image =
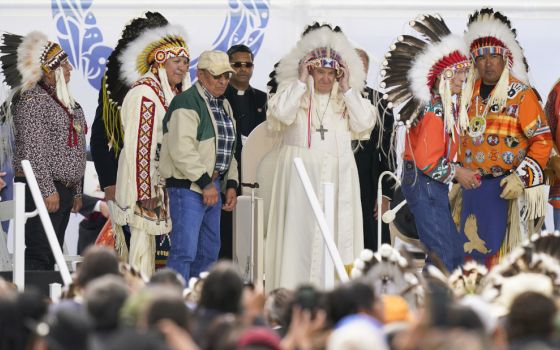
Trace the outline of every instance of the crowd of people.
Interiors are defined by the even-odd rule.
[[[311,349],[385,349],[408,350],[464,349],[482,350],[531,349],[553,350],[560,346],[560,332],[558,310],[558,250],[549,248],[560,243],[560,237],[550,235],[533,240],[490,272],[482,265],[471,263],[446,278],[439,270],[421,274],[411,261],[388,245],[383,245],[377,254],[365,249],[354,263],[351,280],[330,290],[322,290],[306,283],[294,289],[278,288],[266,294],[261,286],[244,282],[235,265],[227,261],[216,262],[200,279],[192,279],[187,286],[181,274],[169,268],[158,269],[148,281],[139,272],[120,261],[114,250],[101,246],[91,246],[86,252],[71,287],[59,302],[51,302],[43,295],[30,288],[20,293],[6,281],[0,279],[0,349],[159,349],[182,350],[211,349],[217,350],[238,349],[302,350]]]
[[[250,85],[255,56],[246,45],[234,45],[227,51],[203,51],[198,57],[194,84],[189,73],[191,55],[183,28],[169,23],[161,13],[149,12],[129,22],[108,59],[91,134],[91,154],[105,198],[91,203],[108,217],[112,229],[103,231],[110,246],[87,248],[72,285],[61,301],[52,304],[31,290],[18,294],[8,282],[0,283],[0,343],[8,349],[111,349],[115,348],[224,349],[550,349],[559,348],[560,236],[540,234],[548,199],[557,207],[558,184],[548,194],[546,183],[559,182],[552,155],[558,127],[557,86],[553,90],[543,111],[539,95],[529,82],[527,61],[509,18],[486,7],[470,15],[465,35],[453,35],[440,15],[420,15],[409,24],[418,35],[402,34],[384,56],[381,92],[367,86],[368,53],[354,46],[339,27],[315,23],[305,28],[298,43],[274,67],[266,94]],[[0,61],[5,83],[12,89],[1,109],[3,141],[0,145],[0,171],[9,163],[14,182],[26,182],[20,160],[30,160],[60,245],[71,213],[83,209],[82,184],[86,162],[86,118],[68,88],[72,68],[62,47],[37,31],[26,35],[2,34]],[[235,266],[217,258],[232,259],[232,217],[241,189],[241,152],[252,130],[264,122],[279,144],[265,157],[272,166],[260,179],[265,209],[264,285],[245,284]],[[396,171],[395,164],[402,164],[400,190],[414,219],[418,242],[426,257],[419,267],[408,255],[382,243],[390,242],[387,225],[379,233],[375,222],[388,208],[395,184],[384,180],[381,207],[376,207],[377,185],[382,171]],[[332,235],[340,258],[353,280],[324,291],[325,270],[324,240],[292,160],[297,157],[304,164],[317,197],[323,200],[322,182],[334,184],[334,222]],[[55,262],[39,217],[26,221],[26,270],[53,270]],[[403,154],[395,155],[394,137],[399,126],[406,129]],[[26,212],[36,209],[30,190],[26,187]]]

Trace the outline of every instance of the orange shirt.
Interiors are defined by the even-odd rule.
[[[427,175],[438,181],[449,183],[453,180],[455,172],[455,165],[451,163],[457,152],[459,139],[459,135],[455,131],[455,141],[444,129],[442,101],[437,97],[432,100],[431,104],[427,106],[423,115],[419,119],[418,123],[407,132],[403,159],[415,162],[417,168]]]
[[[487,107],[487,99],[483,100],[480,94],[481,79],[475,83],[473,95],[468,109],[469,119],[472,123],[474,117],[484,117],[486,127],[481,136],[475,136],[471,133],[463,136],[459,159],[465,168],[479,169],[483,175],[499,176],[513,169],[524,183],[526,187],[536,186],[544,183],[544,177],[543,170],[547,163],[552,146],[552,137],[543,110],[533,89],[510,76],[507,102],[503,108],[499,109],[497,105]]]

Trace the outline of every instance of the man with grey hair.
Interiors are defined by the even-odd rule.
[[[163,138],[160,162],[160,172],[166,180],[169,196],[171,217],[173,226],[171,234],[172,244],[167,265],[182,274],[186,281],[197,276],[217,260],[220,247],[220,209],[232,211],[236,205],[238,180],[237,163],[233,155],[235,150],[236,133],[232,110],[227,100],[223,96],[233,71],[226,53],[219,51],[205,51],[199,57],[197,74],[198,80],[193,86],[173,99],[163,121]],[[225,203],[222,204],[220,193],[221,189],[225,190]]]

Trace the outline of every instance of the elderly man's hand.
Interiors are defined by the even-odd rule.
[[[6,172],[0,172],[0,190],[1,190],[6,186],[6,182],[1,178],[6,175]]]
[[[218,201],[220,195],[217,190],[214,184],[212,183],[211,183],[205,187],[202,191],[203,200],[203,204],[209,206],[215,205]]]
[[[298,69],[298,78],[300,82],[306,83],[308,76],[309,78],[311,67],[309,63],[310,55],[309,53],[300,63]]]
[[[225,202],[222,208],[225,211],[233,211],[236,205],[237,201],[237,193],[235,189],[234,188],[230,188],[226,190]]]

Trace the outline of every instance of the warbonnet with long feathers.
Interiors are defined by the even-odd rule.
[[[318,25],[314,24],[310,30],[306,29],[303,36],[294,49],[279,62],[275,72],[274,78],[280,88],[285,85],[292,83],[298,79],[299,66],[302,60],[306,58],[308,54],[319,48],[327,47],[337,52],[345,62],[349,70],[349,86],[356,91],[362,91],[366,77],[362,62],[355,49],[338,27],[332,28],[328,25]]]
[[[560,234],[551,234],[535,235],[521,247],[513,251],[501,262],[493,268],[485,279],[481,294],[485,299],[493,303],[499,308],[507,310],[514,298],[524,292],[531,291],[539,292],[552,297],[560,297],[560,256],[558,248],[560,244]]]
[[[170,45],[174,44],[186,46],[186,34],[181,26],[173,25],[164,26],[147,30],[135,40],[126,47],[118,58],[121,65],[121,70],[120,75],[121,79],[130,85],[134,84],[138,80],[149,70],[154,58],[149,54],[162,45]]]
[[[458,298],[470,294],[479,295],[492,306],[490,312],[497,317],[504,316],[508,311],[512,301],[523,292],[531,291],[538,292],[553,297],[560,297],[560,233],[548,234],[536,235],[506,256],[488,272],[485,267],[474,262],[468,262],[463,266],[456,269],[448,278],[448,286]]]
[[[490,8],[485,8],[470,15],[464,38],[471,51],[486,47],[495,46],[502,46],[508,50],[506,56],[508,59],[508,65],[513,76],[527,85],[530,85],[529,81],[528,72],[529,68],[522,49],[517,39],[516,30],[512,28],[511,23],[508,18],[501,13],[497,12]]]
[[[11,158],[13,141],[13,126],[12,103],[18,95],[36,86],[43,78],[45,73],[55,72],[56,88],[55,92],[59,101],[72,113],[76,104],[67,87],[61,65],[67,59],[67,55],[57,43],[49,41],[46,35],[38,31],[33,31],[25,36],[7,33],[1,34],[0,55],[0,60],[5,82],[11,89],[7,97],[0,108],[0,122],[2,126],[0,132],[0,164]]]
[[[469,67],[468,52],[467,46],[461,38],[452,34],[441,17],[429,15],[422,15],[409,23],[412,28],[425,37],[428,41],[409,35],[401,35],[386,54],[381,74],[384,78],[380,85],[387,91],[382,98],[390,102],[389,107],[400,106],[400,120],[409,126],[413,125],[417,118],[422,115],[425,107],[431,101],[436,82],[439,76],[447,70],[455,70]],[[441,95],[444,108],[444,122],[446,131],[451,132],[455,125],[449,81],[450,77],[446,76],[441,78],[437,91]],[[460,127],[465,130],[469,124],[465,106],[462,106],[459,118]]]
[[[174,25],[168,25],[146,31],[126,47],[118,59],[121,64],[121,79],[129,85],[133,84],[150,70],[159,78],[164,95],[168,105],[175,95],[169,84],[166,71],[163,65],[169,56],[173,57],[178,56],[186,57],[190,62],[190,57],[186,41],[186,35],[182,27]],[[182,86],[183,91],[191,86],[190,75],[187,73],[183,79]]]
[[[499,12],[495,12],[492,8],[485,8],[475,12],[470,16],[464,38],[470,50],[472,60],[475,61],[477,57],[487,53],[499,53],[504,54],[505,66],[499,79],[489,98],[488,105],[498,104],[500,106],[504,106],[507,100],[507,95],[509,87],[509,77],[510,73],[517,79],[529,86],[528,65],[522,49],[516,38],[516,31],[511,26],[509,19]],[[478,77],[478,72],[475,69],[469,77],[467,84],[472,86]]]
[[[115,49],[108,58],[107,67],[102,85],[103,108],[102,110],[106,134],[111,146],[115,151],[115,155],[118,155],[123,141],[123,134],[120,108],[132,84],[150,69],[151,62],[149,62],[150,49],[154,43],[167,44],[180,44],[185,45],[186,36],[182,28],[170,25],[166,18],[158,12],[146,12],[143,16],[133,19],[124,29]],[[183,88],[190,86],[190,80],[185,83]]]
[[[40,59],[44,49],[48,43],[48,37],[42,33],[37,31],[33,31],[26,36],[22,38],[21,44],[17,48],[17,72],[19,72],[21,79],[16,86],[10,86],[17,89],[20,85],[22,91],[28,90],[41,80],[43,72],[42,72]],[[3,35],[3,41],[6,37],[6,34]],[[3,66],[3,70],[6,71],[6,67]],[[5,52],[1,49],[0,47],[0,52]]]
[[[121,79],[121,64],[118,58],[129,43],[133,41],[146,30],[167,25],[168,21],[164,16],[157,12],[147,12],[141,17],[135,18],[126,25],[118,42],[115,48],[109,56],[107,60],[106,69],[102,83],[101,89],[102,97],[102,111],[106,135],[112,148],[115,150],[115,154],[117,157],[123,142],[123,133],[120,113],[120,109],[126,95],[130,89],[130,85],[125,81]]]
[[[372,285],[377,293],[399,295],[406,299],[410,307],[415,308],[419,308],[424,303],[424,281],[421,275],[417,271],[409,259],[402,255],[394,248],[387,244],[383,244],[380,248],[378,252],[374,253],[368,249],[363,250],[358,258],[354,261],[351,273],[351,278],[359,278]]]

